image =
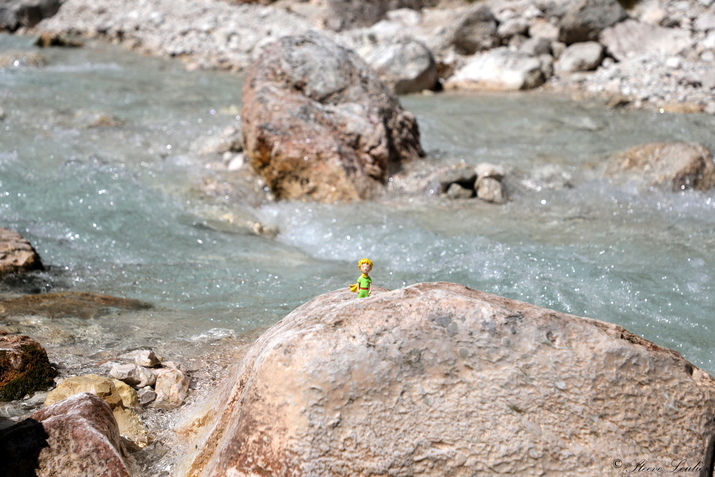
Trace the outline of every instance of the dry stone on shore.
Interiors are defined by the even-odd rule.
[[[402,108],[399,101],[356,54],[339,46],[320,34],[310,33],[305,35],[286,37],[265,49],[264,53],[248,72],[243,91],[242,127],[244,150],[254,170],[259,173],[278,199],[311,199],[320,201],[353,200],[372,197],[381,190],[390,170],[399,167],[399,163],[423,155],[417,122],[414,116]]]
[[[203,422],[212,435],[197,440],[202,452],[193,458],[190,476],[327,475],[467,475],[499,473],[513,475],[612,475],[614,458],[628,464],[661,455],[664,460],[678,458],[690,463],[707,462],[715,429],[715,380],[671,350],[656,345],[614,324],[568,315],[447,283],[423,283],[357,300],[346,289],[322,295],[293,311],[257,340],[234,377],[233,389]]]

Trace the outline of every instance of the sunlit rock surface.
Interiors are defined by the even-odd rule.
[[[209,438],[196,439],[201,450],[188,474],[193,476],[414,475],[612,475],[614,466],[656,458],[706,465],[715,427],[715,380],[671,350],[653,344],[616,325],[560,313],[449,283],[424,283],[393,291],[375,292],[371,298],[355,299],[346,289],[324,294],[301,306],[266,332],[248,353],[234,379],[232,393],[195,424],[211,430]]]
[[[108,405],[94,394],[82,393],[71,397],[52,406],[39,410],[31,415],[31,419],[41,423],[48,436],[47,441],[48,446],[40,452],[37,477],[75,477],[83,475],[97,477],[127,477],[131,475],[125,460],[125,451],[121,443],[119,431],[116,422]]]

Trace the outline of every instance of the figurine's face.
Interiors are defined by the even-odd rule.
[[[360,267],[360,271],[365,274],[367,275],[371,270],[372,268],[369,264],[365,263],[363,263]]]

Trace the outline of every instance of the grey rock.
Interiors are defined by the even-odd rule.
[[[501,182],[494,178],[490,177],[485,177],[477,180],[475,187],[476,196],[480,199],[489,202],[499,204],[506,202],[507,198],[505,189]]]
[[[708,31],[715,30],[715,13],[707,12],[698,16],[694,23],[693,28],[697,31]]]
[[[329,28],[335,31],[339,31],[351,28],[365,27],[370,26],[383,19],[390,10],[395,10],[403,8],[409,8],[418,10],[424,7],[434,5],[436,2],[432,0],[374,0],[367,2],[355,0],[326,0],[327,10],[325,21],[325,25]]]
[[[161,360],[157,357],[153,350],[138,350],[135,355],[135,362],[138,366],[150,368],[157,366],[161,364]]]
[[[157,377],[150,370],[132,363],[133,364],[115,364],[110,370],[109,375],[113,378],[126,383],[136,388],[142,388],[148,386],[154,385]]]
[[[457,183],[453,183],[447,188],[446,194],[449,198],[454,199],[466,199],[470,198],[474,195],[474,191],[472,189],[464,187]]]
[[[497,29],[498,36],[504,40],[507,40],[516,35],[524,35],[528,33],[529,25],[528,20],[522,17],[514,17],[500,24]]]
[[[604,48],[599,42],[585,42],[575,43],[567,47],[561,55],[556,65],[556,71],[560,73],[569,73],[594,70],[600,65],[604,57]]]
[[[558,26],[553,24],[546,20],[542,19],[536,19],[529,27],[529,36],[532,38],[538,38],[536,37],[546,38],[552,41],[558,41],[559,35],[560,30]]]
[[[627,20],[602,31],[599,40],[617,60],[623,60],[636,55],[651,53],[661,53],[671,55],[678,54],[693,44],[693,40],[689,31],[677,29],[660,27],[631,20]]]
[[[490,49],[498,45],[497,26],[496,20],[488,6],[481,4],[476,4],[468,10],[453,23],[446,28],[449,32],[450,42],[451,46],[459,53],[469,55],[482,51]]]
[[[146,405],[150,403],[155,401],[157,396],[156,392],[150,387],[146,387],[138,390],[138,397],[140,405]]]
[[[474,170],[466,167],[460,167],[456,168],[452,168],[441,172],[438,177],[441,191],[446,192],[452,184],[457,183],[463,187],[471,189],[477,177],[477,175]]]
[[[534,37],[528,39],[523,43],[519,46],[519,51],[526,54],[530,56],[537,57],[544,54],[551,54],[551,42],[548,38],[542,37]]]
[[[390,86],[396,94],[405,94],[433,89],[437,82],[437,66],[431,51],[422,43],[410,37],[402,36],[379,44],[365,53],[360,52],[364,60],[375,69],[382,80]]]
[[[560,5],[556,13],[561,17],[559,40],[569,45],[575,43],[596,40],[601,31],[627,18],[627,13],[617,0],[576,0],[566,2]]]
[[[61,0],[0,0],[0,31],[5,30],[14,31],[20,27],[32,28],[45,18],[49,18],[57,13],[61,4]]]
[[[490,163],[483,162],[485,163],[479,163],[475,168],[475,172],[478,178],[485,178],[489,177],[500,181],[505,177],[506,173],[505,167],[502,165],[497,165]]]

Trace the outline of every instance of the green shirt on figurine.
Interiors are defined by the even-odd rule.
[[[369,297],[371,292],[371,285],[372,281],[368,274],[372,270],[373,264],[369,259],[363,258],[358,263],[358,267],[362,274],[357,280],[356,284],[350,286],[350,290],[354,292],[357,291],[357,298]]]

